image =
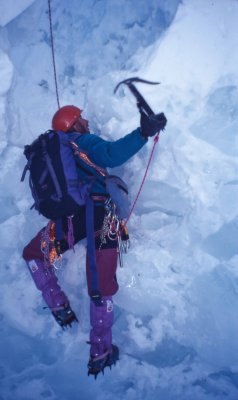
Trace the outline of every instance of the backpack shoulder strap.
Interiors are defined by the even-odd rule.
[[[61,199],[62,197],[62,193],[59,182],[56,175],[54,168],[52,164],[51,159],[47,151],[46,141],[44,135],[42,135],[41,134],[40,139],[42,146],[43,156],[47,166],[48,170],[49,173],[52,179],[53,183],[54,184],[58,199]]]
[[[108,172],[103,168],[99,166],[91,160],[90,159],[86,153],[81,150],[80,149],[78,145],[73,141],[69,141],[70,145],[73,150],[75,155],[88,166],[94,169],[95,173],[100,175],[100,176],[104,177],[108,176]]]
[[[21,178],[21,182],[23,182],[25,178],[27,172],[30,168],[32,160],[32,159],[34,156],[34,151],[30,156],[27,162],[27,163],[24,168]]]

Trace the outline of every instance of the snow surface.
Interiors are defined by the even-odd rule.
[[[118,270],[120,290],[115,297],[116,322],[113,333],[115,343],[120,347],[121,355],[118,365],[95,381],[87,376],[89,318],[84,266],[85,242],[76,246],[76,252],[66,254],[59,278],[79,319],[79,324],[66,333],[60,330],[51,317],[32,281],[21,256],[22,248],[45,223],[44,219],[29,209],[32,204],[27,182],[19,182],[24,163],[23,147],[41,132],[49,128],[52,115],[57,108],[52,65],[47,1],[17,1],[1,2],[0,52],[1,83],[0,88],[0,189],[1,294],[0,315],[1,324],[0,357],[0,400],[37,400],[136,399],[189,400],[238,399],[238,321],[237,317],[238,301],[238,214],[237,139],[238,117],[238,29],[238,0],[232,0],[122,0],[52,1],[52,12],[60,103],[81,105],[90,121],[91,130],[108,139],[115,140],[139,125],[139,118],[134,99],[127,88],[122,88],[115,97],[112,90],[120,80],[133,76],[162,82],[159,86],[138,85],[154,110],[166,112],[168,124],[157,146],[147,180],[129,225],[131,241],[130,251],[124,258],[124,268]],[[152,139],[144,149],[116,172],[126,179],[131,189],[131,199],[135,199],[153,143]]]

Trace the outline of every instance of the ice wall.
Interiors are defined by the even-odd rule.
[[[160,137],[148,178],[130,223],[131,248],[124,260],[124,269],[117,272],[121,290],[115,297],[116,324],[114,330],[114,339],[121,349],[121,359],[117,367],[93,384],[86,376],[88,349],[85,343],[88,338],[88,300],[85,287],[84,260],[85,255],[84,244],[77,245],[75,254],[67,254],[59,278],[79,318],[79,326],[61,334],[46,310],[42,310],[43,304],[20,257],[22,247],[44,223],[44,219],[29,210],[32,200],[26,184],[20,184],[19,179],[24,163],[22,155],[23,145],[49,127],[51,116],[57,107],[52,70],[47,12],[47,2],[35,2],[24,12],[1,29],[0,36],[2,82],[0,91],[1,149],[0,203],[1,281],[1,397],[9,399],[39,399],[75,400],[88,398],[107,399],[183,399],[188,400],[237,399],[237,286],[237,155],[238,94],[237,89],[237,36],[238,1],[232,0],[206,1],[202,0],[168,1],[80,1],[52,1],[52,12],[61,105],[71,102],[81,105],[90,119],[91,129],[106,139],[117,139],[138,125],[139,119],[134,100],[125,87],[115,96],[111,93],[119,80],[136,75],[162,83],[157,87],[139,86],[155,112],[164,110],[168,118],[167,130]],[[152,146],[152,142],[117,172],[129,182],[132,201],[137,193]]]

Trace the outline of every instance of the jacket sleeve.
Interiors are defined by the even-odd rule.
[[[140,127],[128,134],[122,138],[113,142],[107,141],[93,134],[85,135],[81,135],[77,142],[77,143],[82,150],[86,151],[90,159],[101,166],[105,168],[111,168],[122,165],[125,162],[138,152],[144,145],[147,141],[147,139],[143,138],[140,133]]]

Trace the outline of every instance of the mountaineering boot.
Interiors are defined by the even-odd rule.
[[[119,348],[115,345],[112,344],[111,349],[106,351],[105,353],[95,358],[91,357],[88,363],[88,376],[93,374],[96,380],[98,374],[101,372],[104,374],[104,369],[108,366],[111,370],[111,366],[116,364],[116,363],[119,359]]]
[[[118,347],[112,344],[112,339],[113,311],[113,303],[111,295],[106,297],[102,297],[102,301],[100,306],[96,305],[91,299],[90,308],[90,320],[92,328],[90,332],[90,357],[88,365],[88,375],[93,374],[96,378],[99,372],[103,372],[105,367],[116,363],[119,358],[119,352]]]
[[[75,314],[72,310],[69,304],[61,307],[52,311],[52,315],[53,315],[56,321],[63,329],[68,326],[72,327],[71,326],[72,322],[78,322],[78,320]]]

